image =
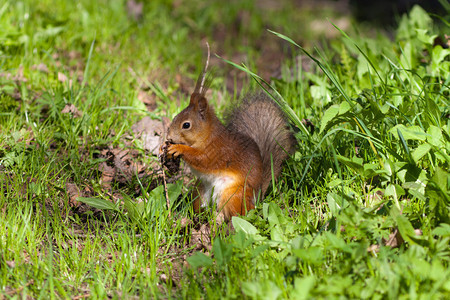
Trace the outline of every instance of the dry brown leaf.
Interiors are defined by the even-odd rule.
[[[160,281],[167,282],[168,282],[168,278],[166,274],[162,273],[159,277]]]
[[[8,80],[12,80],[16,82],[17,83],[23,83],[28,81],[28,80],[24,75],[24,69],[22,65],[18,67],[16,72],[14,76],[13,74],[8,72],[4,73],[0,73],[0,77],[3,77],[7,79]]]
[[[58,81],[59,81],[63,83],[67,81],[68,79],[66,75],[60,72],[57,73]]]
[[[82,115],[82,111],[78,110],[75,106],[74,104],[66,104],[66,105],[61,112],[62,114],[71,113],[73,117],[81,117]]]
[[[155,133],[160,135],[163,131],[163,127],[162,122],[158,120],[154,120],[147,116],[132,126],[132,131],[137,134],[140,133],[150,133],[155,134]]]
[[[198,231],[194,230],[192,233],[192,241],[191,239],[192,244],[196,245],[196,250],[205,249],[208,251],[211,251],[211,232],[210,228],[208,224],[203,224]]]
[[[395,228],[393,232],[389,235],[388,239],[383,239],[383,243],[384,245],[389,247],[396,248],[400,246],[400,245],[404,243],[404,241],[399,232],[397,228]],[[378,252],[380,248],[380,245],[374,244],[370,246],[367,249],[368,252]]]
[[[81,53],[75,50],[71,50],[67,55],[68,56],[70,60],[75,60],[80,59],[82,55],[81,54]]]
[[[191,220],[187,218],[183,217],[180,222],[180,226],[181,228],[185,228],[193,224],[192,220]]]
[[[387,241],[385,241],[385,245],[391,247],[395,248],[400,246],[400,245],[404,243],[404,240],[401,235],[397,228],[395,228],[394,232],[389,235],[389,237]]]
[[[132,130],[136,135],[140,135],[143,143],[143,149],[149,151],[156,156],[159,154],[159,146],[161,145],[162,141],[163,125],[161,121],[151,119],[150,117],[144,117],[144,118],[132,126]]]
[[[101,162],[103,163],[100,163],[98,168],[101,173],[102,171],[102,183],[109,183],[113,181],[115,174],[115,170],[114,168],[109,166],[106,162]]]
[[[135,172],[133,165],[131,165],[131,157],[129,157],[127,149],[114,149],[112,150],[115,155],[114,160],[114,165],[116,169],[119,173],[121,175],[126,179],[124,180],[129,180],[133,175]]]
[[[32,66],[31,69],[40,71],[41,72],[45,73],[49,73],[48,67],[43,63],[40,63],[40,64]]]
[[[16,264],[15,265],[15,261],[6,261],[6,265],[10,268],[14,268]]]
[[[384,245],[389,247],[396,248],[403,244],[404,240],[399,231],[396,227],[393,232],[389,235],[388,239],[383,239],[383,241]],[[370,252],[378,252],[381,246],[377,245],[372,245],[368,247],[367,251]],[[419,229],[415,229],[414,231],[416,235],[422,235],[422,231]]]
[[[150,93],[146,91],[140,90],[137,97],[138,99],[139,100],[144,103],[149,111],[153,111],[157,108],[156,97],[155,95]]]
[[[137,159],[136,158],[140,155],[139,151],[131,149],[115,148],[110,148],[108,149],[103,149],[100,154],[98,158],[102,158],[106,160],[98,165],[98,169],[102,174],[102,181],[104,186],[108,187],[108,183],[110,183],[114,181],[123,183],[128,181],[137,173],[140,177],[145,176],[145,172],[149,167]]]
[[[78,207],[82,204],[76,199],[82,196],[82,194],[80,190],[75,183],[66,183],[66,191],[69,197],[69,205],[72,207]]]
[[[127,11],[128,15],[136,21],[138,21],[142,18],[143,14],[143,7],[144,3],[143,2],[139,2],[132,0],[128,0],[127,3]]]
[[[367,248],[367,252],[378,252],[380,248],[380,246],[375,244],[373,245],[372,245]]]

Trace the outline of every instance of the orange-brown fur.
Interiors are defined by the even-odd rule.
[[[238,214],[245,214],[246,211],[254,208],[254,198],[261,187],[262,165],[258,147],[253,141],[249,141],[247,137],[235,133],[231,133],[216,117],[212,108],[208,107],[205,114],[205,118],[207,125],[204,130],[195,134],[195,140],[192,145],[179,144],[177,139],[173,135],[173,129],[169,128],[168,139],[175,143],[168,146],[168,154],[175,156],[181,155],[186,163],[197,173],[212,175],[229,175],[233,180],[232,185],[223,192],[218,200],[218,208],[224,215],[227,219]],[[182,114],[189,114],[196,110],[198,104],[197,100],[195,96],[188,107],[180,114],[182,118],[187,118]],[[199,192],[201,198],[203,187],[200,183]],[[184,137],[185,142],[191,139]],[[199,209],[199,203],[194,205]]]
[[[216,116],[213,109],[209,105],[204,95],[205,91],[198,83],[187,107],[175,117],[167,133],[167,156],[181,156],[199,179],[196,191],[197,199],[194,203],[194,208],[197,212],[211,201],[215,201],[219,212],[227,219],[239,214],[243,215],[249,210],[254,208],[255,203],[259,195],[263,195],[272,177],[271,168],[273,160],[275,179],[281,171],[281,164],[293,147],[292,136],[287,128],[282,112],[272,101],[262,97],[245,103],[233,113],[227,126],[223,125]]]

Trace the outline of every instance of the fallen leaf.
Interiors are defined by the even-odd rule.
[[[139,100],[144,103],[149,111],[152,111],[156,109],[157,107],[156,101],[156,97],[154,94],[150,94],[150,93],[146,91],[140,90],[137,97],[138,99]]]
[[[159,278],[160,280],[166,283],[168,282],[168,278],[167,275],[165,275],[164,273],[160,275]]]
[[[8,80],[12,80],[16,82],[17,83],[23,83],[28,81],[28,80],[24,75],[24,69],[22,65],[18,67],[15,75],[12,75],[14,74],[8,72],[4,73],[0,73],[0,77],[4,77]]]
[[[132,130],[136,135],[140,135],[141,139],[143,143],[143,149],[149,151],[156,156],[159,154],[159,146],[161,145],[162,141],[163,125],[161,121],[151,119],[150,117],[144,117],[144,118],[132,126]]]
[[[372,245],[367,248],[367,252],[378,252],[380,248],[380,246],[375,244]]]
[[[103,149],[100,154],[98,158],[106,160],[99,164],[98,169],[102,174],[102,182],[104,186],[109,187],[108,183],[114,182],[120,182],[124,183],[129,181],[136,173],[141,177],[145,175],[145,171],[148,167],[136,159],[139,155],[139,151],[131,149],[115,148],[111,148],[107,149]]]
[[[143,2],[139,2],[132,0],[128,0],[127,3],[127,11],[128,15],[134,19],[135,21],[139,21],[142,18],[143,14],[143,7],[144,3]]]
[[[48,68],[44,63],[40,63],[40,64],[32,66],[31,69],[41,71],[39,72],[47,73],[49,72]]]
[[[208,224],[203,224],[198,231],[193,229],[191,243],[196,246],[196,250],[206,249],[207,251],[211,251],[211,232],[210,228]]]
[[[61,112],[62,114],[71,113],[73,117],[80,117],[82,116],[82,112],[75,107],[75,105],[71,104],[66,104],[66,105]]]
[[[75,183],[66,183],[66,191],[69,197],[69,205],[72,207],[78,207],[82,204],[80,202],[76,200],[77,198],[82,197],[82,194],[80,190]]]
[[[71,50],[67,55],[68,56],[70,60],[75,60],[81,58],[82,54],[81,56],[81,53],[75,50]]]
[[[14,268],[15,266],[15,261],[6,261],[6,265],[10,268]]]
[[[57,73],[58,81],[59,81],[63,83],[67,81],[68,79],[66,75],[60,72]]]
[[[183,217],[180,222],[180,224],[181,228],[185,228],[188,227],[188,226],[193,224],[192,220],[191,220],[187,218]]]
[[[109,166],[106,162],[101,162],[98,167],[99,170],[102,174],[102,183],[109,183],[113,181],[115,173],[115,169],[114,168]]]
[[[163,131],[163,127],[162,122],[158,120],[154,120],[149,117],[145,117],[132,126],[132,131],[135,133],[156,133],[160,135],[161,135]]]
[[[394,232],[390,234],[388,240],[385,241],[385,245],[390,247],[395,248],[399,247],[400,245],[404,243],[404,240],[401,235],[397,228],[395,228]]]

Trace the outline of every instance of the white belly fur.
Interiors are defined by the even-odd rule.
[[[233,182],[233,178],[229,176],[224,175],[222,176],[218,175],[206,174],[202,174],[191,168],[192,171],[196,177],[200,179],[203,185],[204,191],[202,195],[201,207],[205,207],[213,203],[217,205],[219,204],[220,196],[226,188],[228,188]]]

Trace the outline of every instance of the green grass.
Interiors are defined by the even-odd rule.
[[[311,298],[442,299],[450,297],[449,242],[450,83],[450,50],[438,44],[445,44],[449,12],[442,18],[432,17],[418,7],[402,18],[391,39],[386,33],[372,34],[362,25],[333,29],[325,33],[334,37],[326,41],[310,24],[315,21],[350,19],[332,10],[332,6],[299,7],[288,1],[268,7],[253,1],[233,1],[224,6],[222,1],[157,1],[145,2],[142,18],[135,19],[127,14],[126,1],[6,1],[0,4],[0,183],[0,298],[194,298],[307,299]],[[214,52],[235,65],[213,58],[215,73],[210,100],[220,111],[239,93],[233,87],[248,91],[263,87],[277,93],[297,131],[298,149],[285,167],[279,182],[271,187],[264,201],[246,216],[232,219],[235,231],[230,234],[226,226],[216,226],[212,212],[196,217],[186,196],[189,181],[169,177],[170,211],[167,207],[156,157],[143,149],[143,141],[130,127],[145,116],[171,118],[186,104],[204,60],[206,39]],[[140,98],[148,98],[154,107],[150,112]],[[106,167],[114,169],[113,180],[108,180]],[[79,112],[62,113],[73,104]],[[304,126],[301,119],[309,119],[311,125]]]

